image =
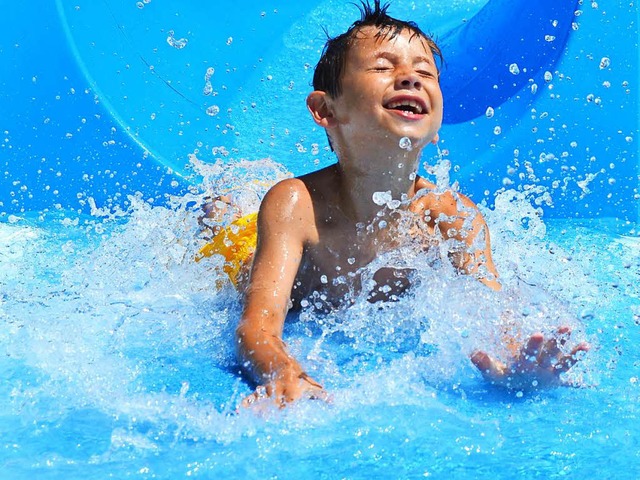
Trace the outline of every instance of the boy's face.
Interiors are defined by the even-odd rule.
[[[400,138],[409,136],[414,147],[420,148],[435,139],[442,122],[443,102],[435,61],[426,40],[407,29],[392,39],[376,38],[377,28],[365,27],[359,33],[348,51],[342,82],[342,92],[339,97],[331,100],[332,109],[344,140],[348,142],[382,142],[386,139],[397,146]]]

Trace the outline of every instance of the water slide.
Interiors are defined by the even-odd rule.
[[[9,214],[63,207],[84,210],[90,202],[107,207],[126,204],[128,196],[139,192],[146,200],[163,202],[166,194],[179,194],[200,181],[189,166],[190,153],[205,161],[272,158],[297,175],[334,161],[324,138],[307,116],[304,103],[313,69],[325,39],[324,28],[333,35],[347,27],[356,13],[354,6],[342,1],[226,3],[195,1],[185,5],[155,1],[59,1],[43,3],[36,15],[32,5],[14,2],[4,7],[0,56],[9,73],[0,80],[3,142],[0,151],[0,213]],[[575,1],[542,0],[537,2],[469,1],[418,9],[412,3],[398,0],[389,11],[400,18],[411,18],[436,36],[445,56],[441,83],[446,102],[441,151],[455,167],[451,174],[478,201],[489,201],[497,189],[536,184],[552,191],[554,202],[549,214],[597,216],[623,214],[635,217],[638,209],[627,204],[638,192],[637,159],[637,62],[637,27],[628,4],[604,8]],[[613,40],[625,32],[636,37],[633,48]],[[435,149],[424,153],[425,164],[440,160]]]

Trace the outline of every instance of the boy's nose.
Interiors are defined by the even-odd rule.
[[[396,79],[396,85],[401,88],[406,89],[421,89],[422,83],[420,77],[414,73],[410,72],[405,73],[400,73]]]

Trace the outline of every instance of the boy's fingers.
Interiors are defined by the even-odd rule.
[[[558,374],[566,372],[574,366],[578,361],[577,354],[580,352],[585,352],[589,350],[589,345],[584,342],[573,348],[570,354],[563,357],[562,359],[556,367]]]
[[[537,358],[541,350],[544,340],[544,336],[540,333],[536,333],[531,336],[522,352],[525,357],[525,359],[530,360]]]
[[[491,366],[491,360],[489,356],[484,352],[480,351],[475,351],[470,358],[472,362],[480,371],[484,372],[489,370]]]
[[[560,351],[559,347],[558,342],[559,339],[555,337],[552,337],[548,339],[548,340],[544,342],[543,351],[545,351],[549,356],[554,355],[554,356],[562,352]]]
[[[320,388],[305,391],[305,398],[312,400],[318,400],[330,403],[333,401],[333,398],[327,391],[320,387]]]
[[[582,352],[586,352],[590,350],[590,345],[586,342],[582,342],[572,349],[571,355],[574,356],[579,352],[584,351]]]
[[[253,392],[242,400],[240,405],[244,408],[250,408],[256,402],[257,398],[255,392]]]
[[[477,351],[472,354],[471,359],[472,363],[479,369],[484,377],[494,380],[501,378],[504,374],[504,366],[500,363],[493,360],[486,352],[481,351]]]
[[[251,407],[260,401],[270,397],[272,393],[272,388],[269,386],[259,385],[254,392],[245,397],[242,401],[241,404],[242,407],[247,408]]]

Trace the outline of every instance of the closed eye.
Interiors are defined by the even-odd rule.
[[[424,70],[417,70],[416,72],[420,75],[426,77],[435,77],[434,73],[430,71]]]

